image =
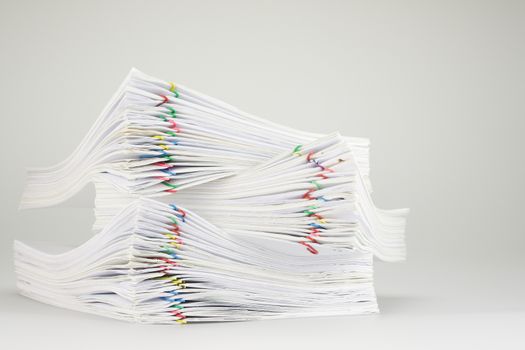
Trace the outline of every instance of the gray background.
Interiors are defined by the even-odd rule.
[[[0,1],[1,212],[0,347],[7,349],[27,348],[34,343],[45,349],[72,346],[77,348],[174,346],[188,348],[203,345],[234,348],[275,347],[304,348],[365,346],[375,348],[524,348],[525,339],[525,271],[523,213],[524,187],[525,8],[524,1],[286,1],[282,2],[122,1]],[[139,326],[55,308],[16,295],[11,250],[13,239],[79,244],[89,237],[94,193],[91,187],[60,207],[22,212],[16,211],[24,182],[24,167],[52,165],[66,157],[79,142],[132,65],[159,78],[179,82],[233,104],[256,115],[302,129],[327,133],[338,130],[346,135],[371,137],[373,198],[381,208],[410,207],[407,262],[393,264],[377,263],[376,286],[382,313],[378,316],[288,320],[178,327]]]

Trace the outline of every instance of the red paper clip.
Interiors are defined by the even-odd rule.
[[[171,124],[170,128],[174,130],[174,131],[178,133],[180,132],[180,128],[178,128],[176,122],[174,120],[170,119],[167,121]]]
[[[306,242],[302,241],[298,243],[301,244],[306,247],[309,252],[313,254],[318,254],[318,251],[314,248],[308,243]]]
[[[184,319],[187,317],[179,311],[174,310],[170,312],[172,313],[172,315],[176,316],[182,319]]]
[[[313,243],[318,243],[315,238],[314,238],[310,236],[305,237],[308,239]]]
[[[309,215],[309,216],[317,218],[319,220],[323,220],[324,218],[320,215],[315,213],[311,215]]]
[[[313,151],[310,151],[307,156],[307,158],[306,158],[308,162],[310,162],[314,153]]]
[[[316,191],[313,189],[311,189],[307,191],[302,197],[302,198],[310,200],[314,199],[316,198],[311,196],[311,194]]]
[[[158,107],[168,102],[169,101],[167,96],[163,95],[160,95],[163,99],[164,100],[155,106]]]
[[[177,264],[176,262],[170,259],[162,257],[158,258],[156,258],[163,261],[171,265],[176,266]]]

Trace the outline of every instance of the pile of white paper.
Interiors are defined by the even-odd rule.
[[[174,323],[245,320],[267,318],[370,313],[378,311],[372,283],[372,261],[374,256],[385,261],[397,261],[405,258],[404,231],[408,209],[382,210],[375,207],[370,197],[368,140],[331,135],[317,135],[288,128],[250,115],[222,102],[179,85],[153,78],[133,69],[85,138],[69,158],[53,167],[31,170],[20,208],[50,206],[67,200],[92,181],[96,189],[94,237],[81,246],[61,254],[48,254],[15,242],[15,264],[21,293],[50,304],[127,320],[149,323]]]
[[[267,318],[365,313],[376,312],[377,308],[372,282],[372,257],[370,253],[347,249],[342,250],[326,249],[315,255],[292,249],[284,252],[235,238],[189,211],[152,200],[135,200],[127,206],[102,231],[80,247],[59,255],[46,254],[19,243],[15,244],[15,257],[19,288],[23,294],[46,303],[121,319],[150,323],[173,323],[245,320]]]

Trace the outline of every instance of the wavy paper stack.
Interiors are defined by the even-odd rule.
[[[308,133],[282,126],[248,114],[218,100],[176,84],[160,80],[132,70],[79,146],[66,160],[52,167],[30,170],[20,208],[49,207],[67,200],[92,181],[96,189],[94,236],[81,246],[60,254],[49,254],[15,241],[15,264],[20,292],[24,295],[53,305],[125,320],[147,323],[180,323],[251,320],[255,319],[373,313],[378,311],[373,285],[373,257],[389,262],[405,259],[404,235],[407,209],[385,210],[376,208],[371,199],[369,176],[369,143],[367,139]]]

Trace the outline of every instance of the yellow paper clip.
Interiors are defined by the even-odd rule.
[[[180,249],[182,246],[180,243],[174,242],[169,242],[170,245],[178,249]]]
[[[177,239],[177,236],[174,235],[170,233],[166,233],[164,234],[166,238],[173,240],[173,239]],[[169,242],[170,244],[173,242]]]

